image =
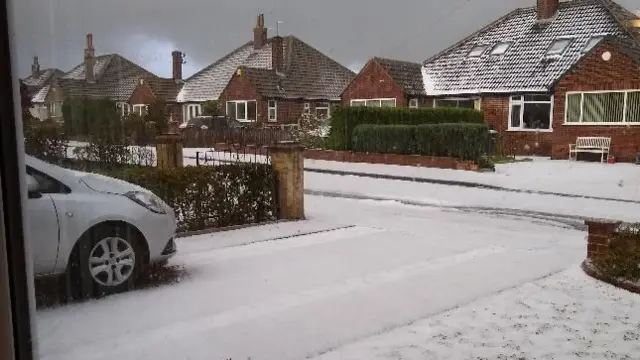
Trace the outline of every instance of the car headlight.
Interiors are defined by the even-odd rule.
[[[162,200],[155,195],[150,193],[143,192],[137,191],[130,191],[125,194],[126,197],[150,210],[150,211],[161,214],[166,214],[163,204]]]

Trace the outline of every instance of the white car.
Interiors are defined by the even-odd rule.
[[[147,265],[164,262],[178,251],[175,244],[176,221],[173,209],[151,192],[131,183],[100,175],[69,170],[26,155],[26,164],[28,196],[26,211],[35,276],[67,274],[74,297],[99,296],[126,290]]]

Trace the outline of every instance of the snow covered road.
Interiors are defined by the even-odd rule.
[[[584,232],[550,224],[540,224],[529,221],[422,206],[410,206],[391,201],[375,201],[306,196],[308,220],[301,223],[286,223],[179,239],[179,254],[171,263],[185,267],[180,283],[42,311],[37,314],[37,336],[42,360],[137,359],[169,360],[182,359],[298,359],[317,355],[364,338],[390,330],[565,269],[580,262],[585,252]]]

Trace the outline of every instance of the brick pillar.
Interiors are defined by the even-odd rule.
[[[588,227],[587,258],[592,259],[607,252],[611,238],[615,230],[622,222],[617,221],[597,220],[589,220],[584,222]]]
[[[277,174],[278,178],[278,187],[279,219],[300,220],[305,218],[304,209],[304,147],[297,145],[278,145],[270,148],[271,163]]]
[[[183,166],[183,146],[180,134],[164,134],[156,137],[156,150],[157,164],[158,168],[165,169]]]

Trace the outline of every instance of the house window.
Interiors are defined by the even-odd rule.
[[[480,110],[480,99],[472,98],[445,98],[443,99],[434,99],[433,107],[436,108],[446,107],[453,108],[464,108],[471,109]]]
[[[247,101],[228,101],[226,104],[227,116],[235,120],[247,122],[256,121],[257,117],[257,108],[255,100],[251,100]]]
[[[566,100],[565,123],[570,124],[597,125],[610,125],[621,124],[640,123],[640,91],[634,90],[632,91],[612,91],[590,92],[576,92],[567,94]]]
[[[320,103],[316,103],[315,107],[316,117],[319,119],[328,119],[330,116],[330,104],[327,102],[318,102]]]
[[[277,121],[277,101],[273,100],[269,100],[268,103],[268,120],[271,121]]]
[[[129,114],[130,112],[130,105],[127,103],[123,102],[120,102],[116,103],[116,108],[120,114],[124,116]]]
[[[377,107],[396,107],[396,98],[389,98],[387,99],[363,99],[351,100],[351,106],[356,106]]]
[[[523,131],[534,130],[552,130],[552,107],[553,97],[549,95],[520,95],[510,97],[509,130]]]
[[[418,99],[416,98],[414,98],[409,100],[409,108],[418,108],[419,106]]]
[[[305,104],[304,102],[303,109],[303,114],[305,115],[309,115],[310,113],[310,103],[306,102]]]
[[[468,57],[471,58],[477,58],[481,56],[486,50],[489,47],[486,45],[478,45],[474,47],[473,47],[469,53],[468,52]]]
[[[138,115],[143,116],[147,114],[147,112],[148,106],[144,104],[136,104],[134,105],[133,106],[133,113]]]
[[[185,121],[195,117],[197,117],[201,115],[201,105],[199,104],[189,104],[185,106],[185,115],[184,119]]]
[[[589,52],[592,48],[596,46],[603,38],[603,36],[593,36],[595,37],[591,37],[583,49],[583,53]]]
[[[47,106],[43,105],[37,107],[37,111],[38,115],[37,116],[40,120],[44,120],[49,118],[49,109]]]
[[[62,115],[62,101],[54,101],[49,104],[49,116],[52,117],[61,117]]]
[[[502,55],[507,51],[510,46],[510,43],[504,42],[506,43],[500,43],[494,46],[490,54],[493,55]]]
[[[548,56],[557,56],[562,55],[571,43],[573,39],[559,39],[555,41],[554,41],[548,50],[547,53]]]

